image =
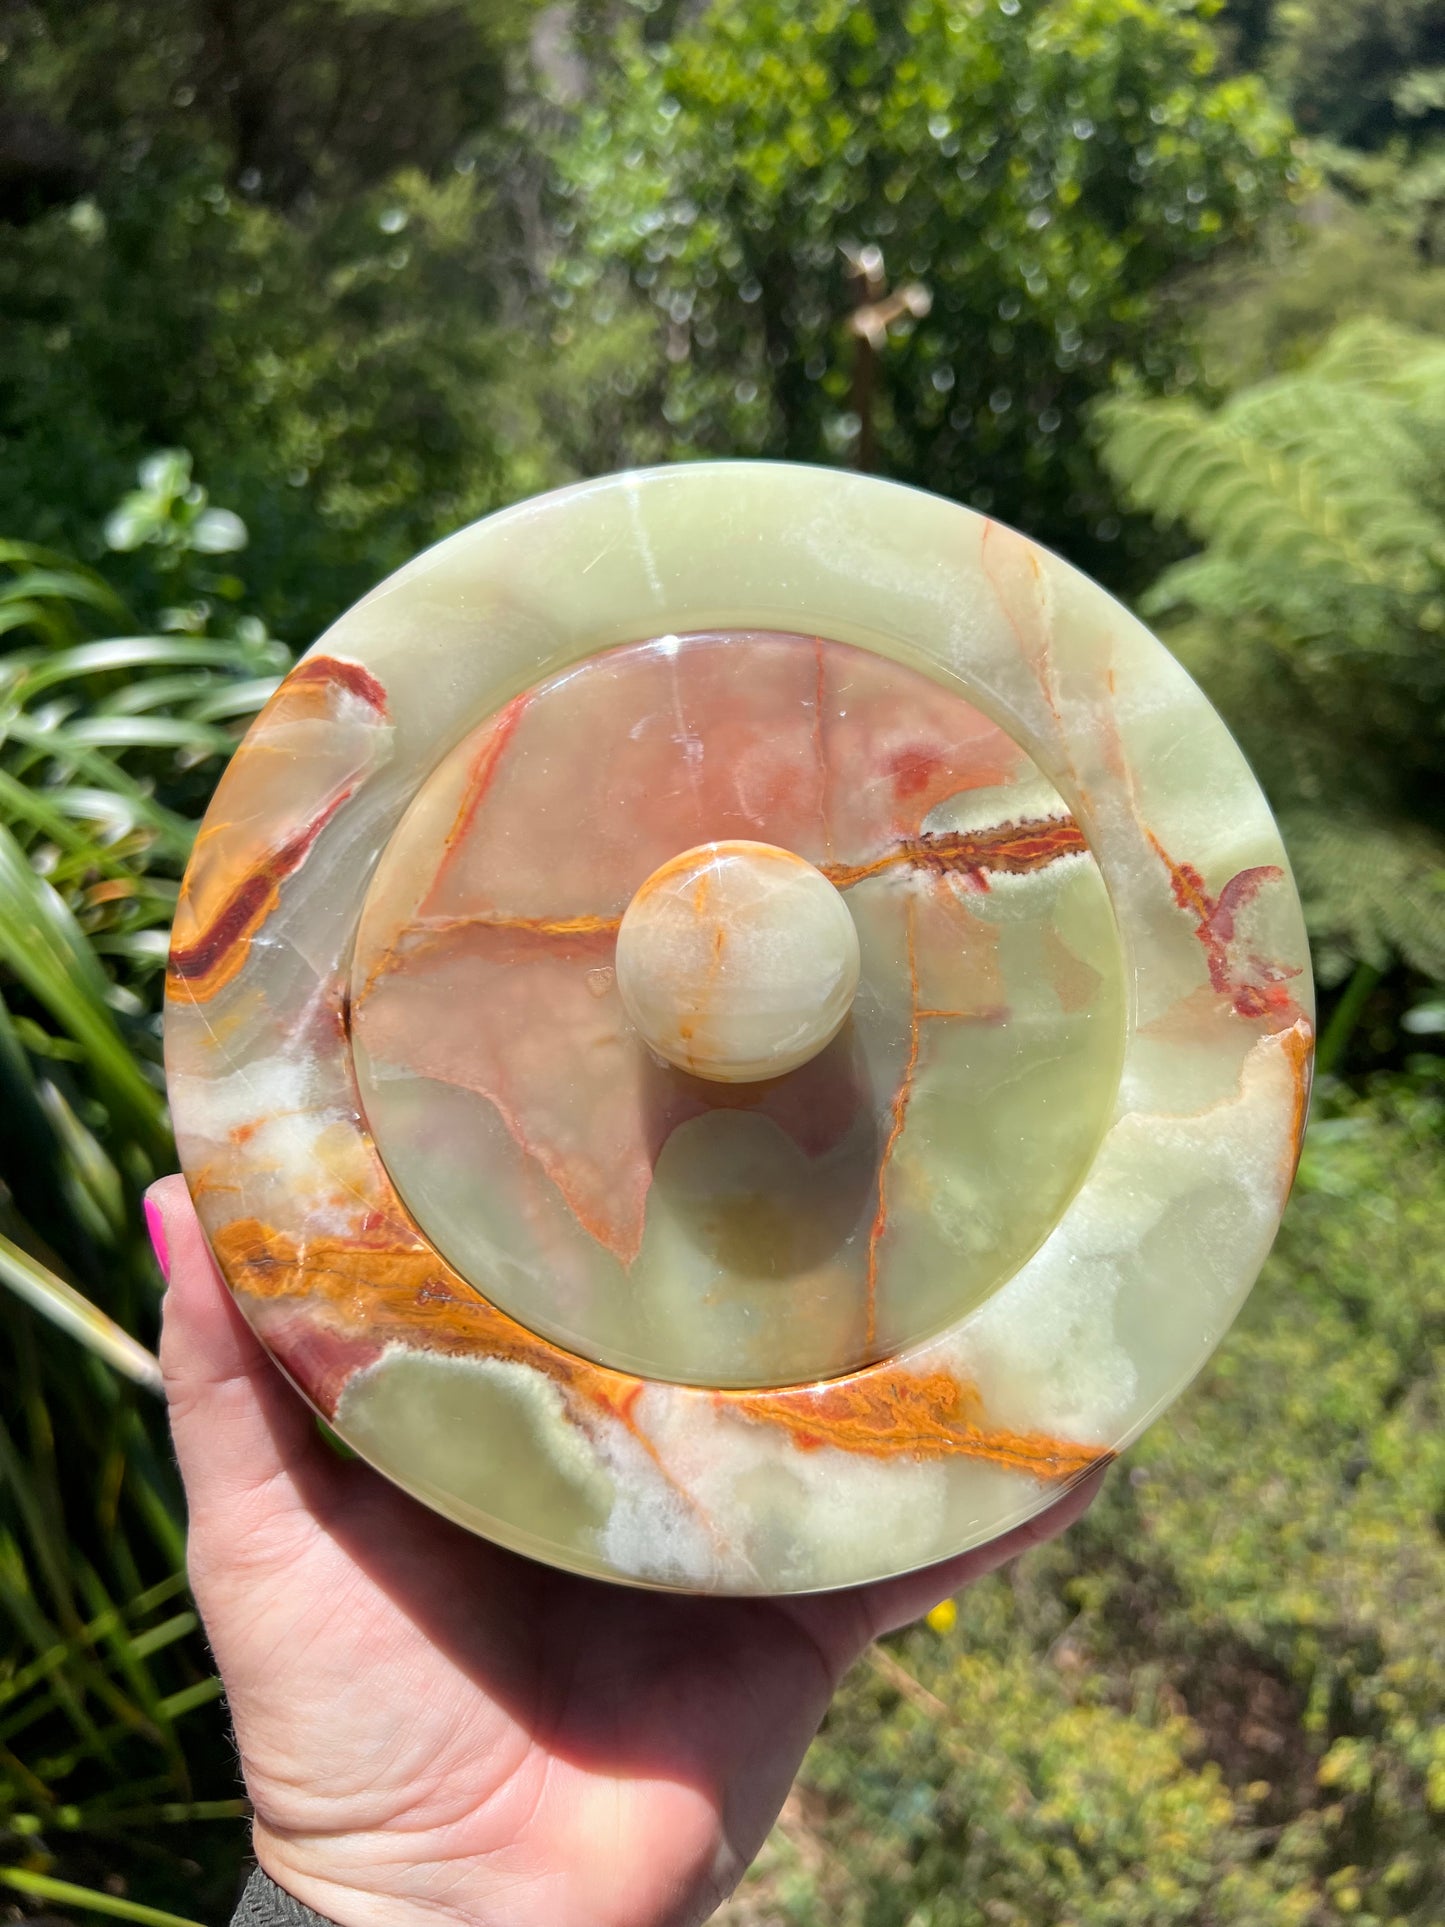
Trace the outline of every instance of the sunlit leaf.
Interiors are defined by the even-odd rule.
[[[0,823],[0,959],[89,1055],[99,1087],[151,1154],[158,1158],[165,1144],[164,1106],[159,1092],[142,1076],[107,1007],[108,980],[69,910],[52,888],[34,872],[9,830]]]
[[[200,1923],[98,1890],[89,1889],[39,1873],[13,1866],[0,1868],[0,1881],[22,1894],[79,1908],[107,1917],[138,1923],[143,1927],[201,1927]]]
[[[157,1393],[162,1387],[159,1364],[155,1357],[73,1287],[0,1234],[0,1281],[54,1324],[89,1347],[104,1360],[133,1381]]]
[[[190,543],[198,554],[219,554],[237,551],[245,547],[248,540],[248,531],[240,517],[225,509],[207,508],[199,515],[190,531]]]

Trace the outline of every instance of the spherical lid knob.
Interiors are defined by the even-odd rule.
[[[813,865],[784,848],[738,839],[700,845],[662,864],[639,888],[621,921],[616,950],[617,985],[628,1013],[648,1045],[677,1068],[717,1082],[744,1083],[779,1077],[812,1059],[838,1033],[854,1000],[860,969],[858,936],[850,912],[834,885]]]

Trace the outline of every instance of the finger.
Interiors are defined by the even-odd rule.
[[[1047,1508],[1001,1537],[954,1558],[896,1578],[860,1587],[787,1601],[789,1616],[806,1625],[812,1637],[820,1643],[840,1675],[873,1640],[922,1616],[941,1600],[1065,1530],[1083,1514],[1099,1490],[1106,1469],[1101,1467],[1087,1476]]]
[[[326,1479],[331,1458],[316,1436],[312,1415],[283,1379],[248,1326],[220,1276],[181,1176],[163,1179],[146,1193],[147,1220],[167,1282],[160,1351],[175,1446],[194,1521],[235,1518],[237,1506],[261,1492],[277,1507],[297,1502],[293,1477],[304,1463],[309,1479]]]
[[[1100,1490],[1107,1468],[1099,1466],[1054,1503],[1006,1534],[957,1558],[866,1589],[866,1609],[875,1638],[919,1618],[940,1601],[1032,1549],[1058,1536],[1080,1519]]]

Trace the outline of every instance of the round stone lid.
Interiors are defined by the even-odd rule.
[[[1313,1017],[1303,925],[1275,826],[1237,748],[1186,674],[1123,608],[1053,554],[955,504],[854,474],[743,462],[692,465],[589,482],[493,516],[416,559],[339,621],[282,683],[217,787],[182,892],[167,983],[166,1063],[181,1158],[218,1261],[246,1314],[286,1372],[358,1453],[426,1502],[492,1539],[572,1569],[651,1586],[766,1593],[853,1584],[937,1560],[1008,1530],[1130,1441],[1197,1371],[1232,1319],[1268,1248],[1291,1180],[1307,1099]]]

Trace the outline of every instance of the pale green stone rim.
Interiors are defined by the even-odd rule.
[[[1041,1250],[981,1308],[887,1367],[966,1372],[1007,1424],[1045,1428],[1111,1452],[1125,1446],[1201,1367],[1246,1295],[1278,1225],[1302,1127],[1313,1011],[1304,928],[1278,833],[1258,787],[1219,718],[1174,659],[1118,602],[1060,558],[959,504],[844,471],[747,462],[686,465],[603,478],[529,501],[460,532],[400,569],[348,613],[309,652],[359,663],[384,685],[396,737],[388,767],[346,803],[293,888],[300,902],[314,867],[327,863],[330,923],[353,928],[376,856],[420,781],[464,733],[518,692],[594,652],[654,634],[720,629],[806,631],[892,657],[955,687],[1017,740],[1066,797],[1100,865],[1118,919],[1130,1002],[1117,1113],[1094,1166]],[[838,1453],[831,1490],[877,1505],[880,1478],[903,1509],[927,1490],[935,1524],[910,1533],[896,1516],[840,1539],[812,1488],[786,1561],[706,1569],[643,1528],[588,1546],[553,1541],[499,1510],[479,1512],[357,1425],[351,1438],[385,1473],[476,1530],[554,1563],[637,1583],[745,1592],[817,1589],[881,1577],[967,1549],[1032,1516],[1058,1491],[1016,1474],[947,1467],[945,1494],[922,1462],[867,1468]],[[1201,905],[1225,903],[1229,880],[1255,868],[1273,871],[1251,942],[1288,990],[1290,1023],[1241,1015],[1228,972],[1204,936]],[[644,1417],[660,1452],[706,1448],[705,1392],[656,1384]],[[172,1083],[177,1134],[189,1170],[209,1132],[203,1097],[185,1077]],[[257,943],[239,977],[247,994],[284,997],[285,959]],[[750,1520],[723,1495],[707,1500],[722,1532],[746,1541]],[[174,999],[167,1027],[181,1042],[194,1008]],[[309,1170],[301,1157],[291,1177],[303,1217]],[[239,1068],[221,1046],[215,1074]],[[224,1214],[200,1199],[208,1229]],[[334,1422],[348,1433],[346,1395]]]

